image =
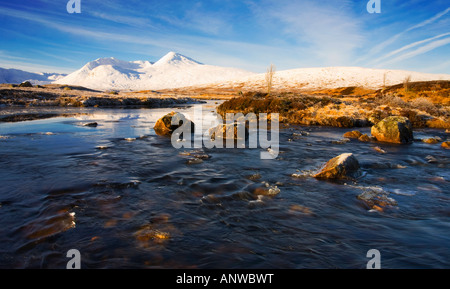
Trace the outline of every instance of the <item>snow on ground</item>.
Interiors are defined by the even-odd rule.
[[[402,83],[409,76],[411,81],[450,80],[450,74],[429,74],[409,71],[397,70],[374,69],[355,67],[328,67],[326,68],[304,68],[281,71],[275,73],[274,78],[274,88],[292,88],[309,90],[312,89],[322,89],[344,87],[355,86],[376,89],[381,88],[385,85],[387,86]],[[239,86],[243,89],[247,89],[254,87],[263,86],[265,82],[265,74],[260,74],[239,80],[226,83],[225,86]]]

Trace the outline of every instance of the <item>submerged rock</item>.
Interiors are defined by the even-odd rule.
[[[83,124],[83,126],[90,127],[97,127],[98,125],[98,123],[96,122],[91,122],[93,123],[89,123]]]
[[[280,193],[280,189],[276,186],[267,186],[267,185],[264,187],[258,187],[254,189],[253,194],[256,195],[270,196],[274,196]]]
[[[187,159],[186,164],[190,165],[194,164],[198,164],[203,163],[203,160],[199,158],[193,158],[188,160]]]
[[[384,154],[387,152],[381,148],[377,146],[373,148],[374,150],[380,153]]]
[[[389,193],[385,191],[379,187],[365,187],[363,193],[357,196],[358,199],[364,202],[368,209],[383,212],[385,207],[390,207],[397,206],[397,202],[393,199],[389,197]]]
[[[392,143],[404,144],[409,143],[413,141],[413,133],[412,126],[408,118],[399,116],[391,116],[384,119],[372,127],[371,134],[375,137],[377,141]]]
[[[367,142],[371,141],[371,138],[366,134],[361,135],[358,139],[358,140],[362,142]]]
[[[248,132],[249,134],[248,128],[244,125],[242,126],[244,130],[244,136],[242,137],[239,133],[239,131],[237,123],[232,123],[230,124],[220,124],[217,126],[209,129],[209,134],[212,140],[221,139],[225,140],[229,138],[230,136],[235,140],[239,140],[246,139],[248,136]]]
[[[174,131],[185,123],[192,125],[191,126],[191,133],[194,133],[195,126],[194,123],[187,119],[186,118],[183,114],[175,112],[172,112],[168,114],[159,119],[156,123],[154,127],[154,129],[157,135],[159,135],[170,136]],[[177,123],[175,125],[171,124],[173,123]]]
[[[442,140],[439,138],[425,138],[427,139],[422,139],[422,142],[429,144],[436,144],[440,142]]]
[[[359,131],[355,130],[355,131],[346,132],[343,136],[345,138],[354,138],[359,139],[357,138],[361,137],[362,133]]]
[[[338,179],[351,178],[356,176],[359,170],[360,166],[358,160],[354,157],[352,153],[346,153],[338,156],[334,158],[329,161],[321,168],[319,172],[314,175],[315,178],[334,179]]]
[[[337,145],[345,144],[351,141],[350,140],[349,138],[345,138],[337,141],[331,141],[332,144],[339,144]]]

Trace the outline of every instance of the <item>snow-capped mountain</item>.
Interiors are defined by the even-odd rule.
[[[66,76],[66,74],[50,73],[34,73],[16,69],[10,69],[0,68],[0,83],[9,83],[18,84],[23,82],[28,81],[33,84],[48,84],[58,80]]]
[[[129,62],[120,60],[113,58],[101,58],[88,63],[80,69],[55,82],[57,84],[78,85],[93,89],[108,90],[112,89],[117,90],[152,90],[185,87],[234,80],[254,75],[254,73],[239,69],[207,65],[198,62],[190,58],[174,52],[171,52],[166,55],[154,63],[146,61],[135,61]]]

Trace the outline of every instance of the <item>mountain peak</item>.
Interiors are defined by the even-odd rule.
[[[178,53],[171,51],[164,56],[153,65],[157,66],[170,64],[171,65],[180,65],[184,64],[191,65],[201,65],[202,63]]]

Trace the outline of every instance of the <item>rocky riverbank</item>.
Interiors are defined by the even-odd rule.
[[[450,81],[429,82],[413,83],[406,88],[402,86],[395,86],[376,91],[370,91],[353,88],[339,89],[306,93],[283,93],[268,95],[264,93],[249,92],[240,94],[236,97],[225,102],[218,107],[218,113],[223,116],[227,113],[279,113],[281,122],[293,124],[326,126],[351,128],[356,127],[370,127],[390,116],[400,116],[408,118],[414,128],[450,128],[450,105],[449,101]]]
[[[102,92],[76,86],[56,85],[35,86],[25,83],[20,85],[4,84],[0,85],[0,122],[14,122],[34,120],[58,117],[70,117],[80,114],[80,112],[72,112],[62,113],[54,108],[112,108],[167,108],[176,107],[181,105],[201,103],[204,101],[194,99],[190,97],[167,94],[154,91],[136,92],[120,92],[112,91]]]
[[[199,101],[189,97],[181,97],[174,95],[165,94],[154,91],[146,91],[145,93],[131,92],[105,91],[107,92],[93,90],[82,87],[62,85],[51,85],[39,86],[23,85],[21,86],[6,84],[0,85],[0,107],[9,107],[13,106],[24,107],[135,107],[158,108],[172,107],[179,105],[199,103]]]

